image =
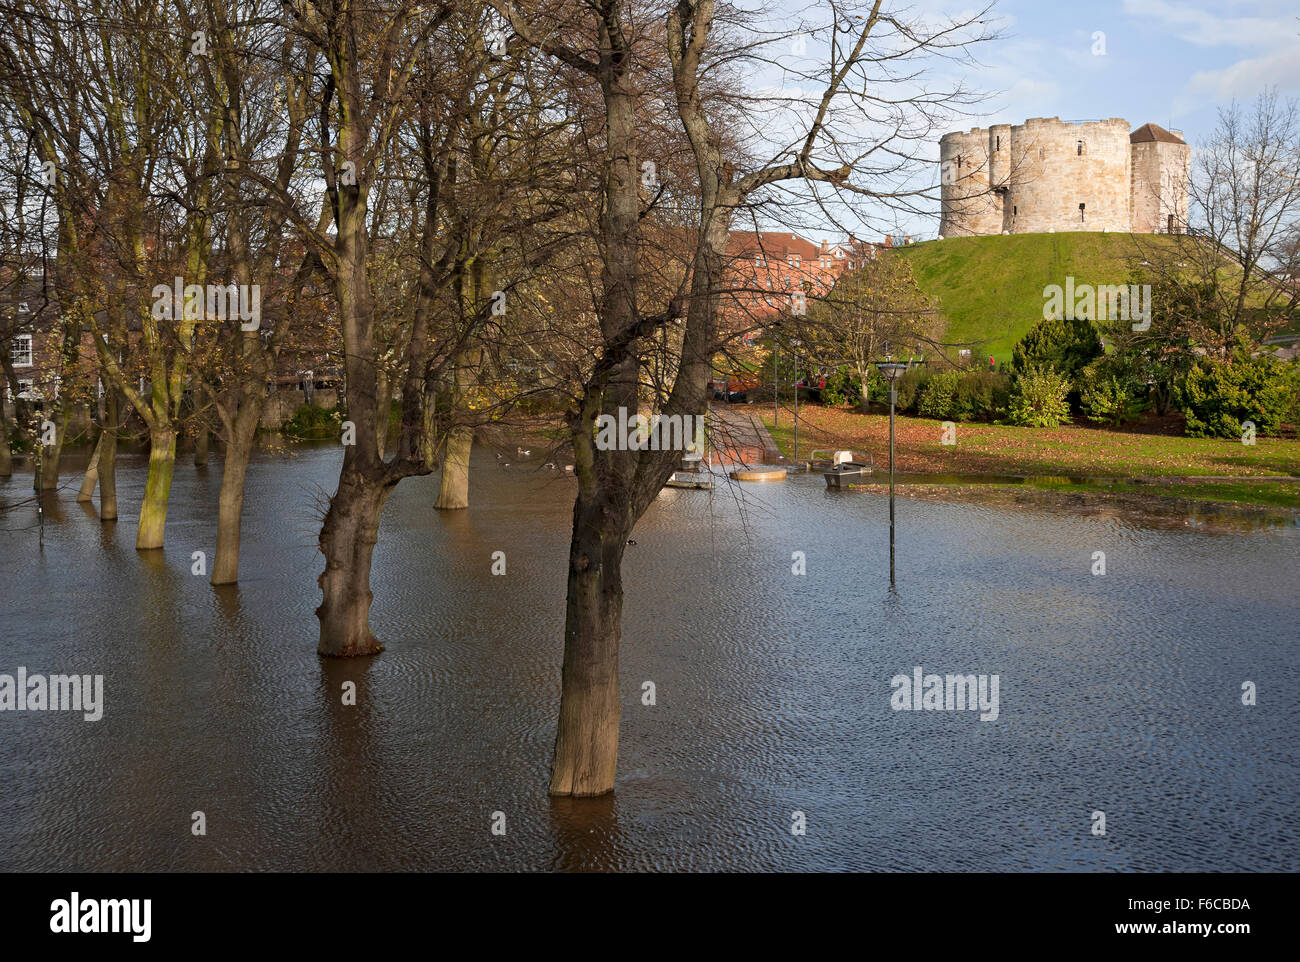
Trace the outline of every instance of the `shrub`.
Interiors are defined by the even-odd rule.
[[[1084,318],[1065,319],[1047,318],[1037,322],[1013,348],[1010,368],[1013,375],[1019,376],[1032,369],[1056,371],[1072,382],[1080,370],[1102,354],[1102,346],[1097,332],[1091,322]]]
[[[978,370],[953,370],[937,373],[932,373],[920,391],[916,407],[921,415],[938,419],[969,420],[994,420],[1001,412],[1008,402],[1010,382],[1006,375]]]
[[[282,426],[281,431],[287,437],[299,440],[323,440],[337,438],[340,433],[342,420],[338,410],[328,410],[312,405],[301,405]]]
[[[959,417],[970,420],[994,420],[1006,409],[1010,393],[1010,379],[1006,374],[976,369],[964,372],[958,382],[954,400]]]
[[[1070,421],[1070,411],[1067,398],[1070,390],[1070,382],[1057,371],[1030,367],[1016,378],[1011,394],[1008,411],[1009,418],[1013,424],[1035,427],[1055,427]]]
[[[845,404],[860,404],[862,399],[860,378],[847,366],[841,366],[826,376],[826,384],[821,390],[820,400],[823,404],[833,406]]]
[[[1113,426],[1133,420],[1140,414],[1144,406],[1140,399],[1140,385],[1104,358],[1089,364],[1080,374],[1077,383],[1082,411],[1089,420]]]
[[[1284,363],[1265,355],[1250,357],[1244,348],[1239,348],[1230,363],[1201,357],[1184,377],[1176,389],[1176,401],[1186,416],[1186,435],[1196,437],[1240,438],[1243,432],[1242,423],[1248,420],[1254,423],[1258,434],[1277,434],[1280,426],[1296,410],[1300,388],[1300,371],[1294,363]]]
[[[896,392],[897,396],[896,407],[899,412],[914,412],[922,389],[933,374],[923,368],[917,367],[907,371],[896,381]],[[884,390],[884,397],[887,404],[888,398],[888,390],[887,385]]]
[[[958,385],[961,379],[961,372],[953,370],[932,375],[919,392],[917,403],[917,412],[924,416],[938,419],[957,418],[962,416],[956,412],[956,396]]]

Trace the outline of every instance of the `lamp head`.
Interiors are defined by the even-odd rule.
[[[884,378],[892,384],[896,380],[913,365],[910,360],[906,362],[898,361],[887,359],[883,361],[876,362],[876,366]]]

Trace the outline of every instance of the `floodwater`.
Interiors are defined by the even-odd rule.
[[[1119,518],[902,499],[898,504],[898,594],[887,591],[888,499],[868,492],[827,492],[820,476],[665,493],[638,526],[626,554],[622,742],[616,794],[605,799],[553,801],[545,793],[557,706],[572,480],[475,451],[470,511],[435,513],[436,477],[403,481],[388,503],[374,562],[372,626],[388,650],[369,661],[320,661],[315,652],[318,505],[335,481],[340,453],[332,446],[261,458],[249,473],[241,585],[217,592],[191,572],[194,551],[212,552],[220,470],[178,463],[164,552],[138,554],[132,545],[145,459],[123,455],[119,485],[122,520],[106,527],[74,501],[74,478],[48,512],[41,551],[27,475],[1,483],[0,672],[103,674],[105,711],[97,723],[72,712],[0,711],[0,868],[11,870],[1299,870],[1300,528],[1281,526],[1230,534],[1150,528]],[[982,722],[977,711],[893,711],[891,678],[924,672],[998,675],[999,717]],[[356,707],[341,704],[344,681],[357,683]],[[1258,705],[1242,705],[1244,681],[1258,685]],[[506,575],[490,574],[494,551],[506,552]],[[1091,574],[1095,551],[1106,552],[1106,575]],[[793,552],[805,552],[806,575],[792,574]],[[791,834],[795,811],[806,817],[806,835]],[[1093,835],[1095,812],[1105,812],[1105,835]],[[655,683],[655,705],[641,701],[646,681]],[[493,835],[494,813],[504,813],[505,835]],[[207,835],[190,832],[201,810]]]

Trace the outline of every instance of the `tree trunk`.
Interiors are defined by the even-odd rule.
[[[115,470],[119,408],[119,401],[116,391],[110,388],[105,397],[105,413],[104,428],[101,434],[102,447],[98,461],[98,470],[100,494],[100,522],[116,521],[118,516],[115,477]]]
[[[561,700],[550,786],[551,795],[600,795],[614,790],[619,732],[618,652],[621,629],[621,560],[627,532],[634,522],[631,486],[637,463],[636,451],[596,451],[591,433],[597,412],[616,414],[619,407],[637,411],[638,365],[634,355],[610,346],[623,343],[637,323],[640,204],[636,179],[636,120],[625,38],[620,30],[601,24],[600,43],[616,54],[603,59],[599,77],[606,108],[606,161],[600,233],[604,248],[599,313],[604,349],[595,371],[585,386],[582,412],[570,426],[579,487],[575,505],[568,578]]]
[[[445,510],[469,508],[469,462],[473,438],[473,430],[467,427],[456,427],[448,433],[440,481],[439,494],[434,508]]]
[[[619,694],[618,668],[622,599],[620,566],[628,529],[626,513],[603,497],[590,504],[580,493],[575,509],[568,579],[561,702],[550,786],[551,795],[595,796],[613,791],[617,765],[621,706]]]
[[[382,461],[386,454],[392,407],[391,390],[388,377],[385,372],[380,371],[377,378],[376,421],[376,441],[377,457]]]
[[[377,654],[383,648],[369,629],[368,615],[372,599],[369,583],[373,548],[377,542],[380,516],[391,486],[370,480],[346,467],[341,474],[339,488],[332,499],[320,533],[319,546],[326,559],[326,567],[318,579],[323,601],[315,611],[320,623],[318,652],[324,656],[349,657]]]
[[[242,518],[246,475],[255,445],[262,407],[261,396],[254,391],[242,401],[242,405],[233,422],[233,428],[226,449],[219,497],[217,547],[210,583],[214,585],[232,584],[238,581]]]
[[[7,478],[12,476],[12,454],[10,446],[10,440],[11,432],[8,418],[4,410],[4,391],[3,382],[0,382],[0,478]]]
[[[217,543],[216,552],[210,583],[214,585],[232,584],[238,582],[239,559],[245,479],[251,451],[233,443],[227,446],[219,497]]]
[[[58,486],[62,450],[70,417],[69,405],[61,405],[61,409],[55,412],[56,421],[55,440],[53,445],[46,446],[43,452],[42,477],[42,490],[55,490]]]
[[[91,502],[98,478],[100,460],[105,443],[106,432],[101,431],[87,465],[83,480],[76,499],[78,503],[84,503]]]
[[[163,547],[166,515],[175,462],[177,435],[176,428],[169,424],[152,432],[149,464],[144,497],[142,501],[138,526],[136,549],[141,550],[157,549]]]
[[[199,424],[196,429],[194,456],[194,467],[199,468],[206,467],[209,458],[210,434],[206,426]]]

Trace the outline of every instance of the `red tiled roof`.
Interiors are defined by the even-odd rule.
[[[819,245],[789,233],[775,232],[733,231],[730,236],[729,247],[732,254],[738,256],[746,254],[761,252],[767,257],[784,259],[790,253],[797,254],[804,258],[816,258],[821,252]]]
[[[1171,132],[1155,124],[1147,123],[1132,132],[1130,138],[1131,143],[1148,142],[1159,142],[1179,144],[1185,144],[1184,140]]]

